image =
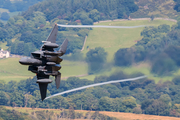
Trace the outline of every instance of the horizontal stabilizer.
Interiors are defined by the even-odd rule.
[[[42,102],[46,97],[47,89],[48,83],[38,83],[39,85],[41,97]]]
[[[68,43],[68,39],[65,39],[61,46],[59,51],[58,52],[62,53],[60,54],[58,55],[61,56],[66,53],[66,51]]]
[[[61,76],[61,72],[59,75],[55,76],[56,88],[58,89],[60,86]]]

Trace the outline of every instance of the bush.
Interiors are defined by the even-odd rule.
[[[162,55],[158,56],[158,57],[153,63],[152,61],[152,65],[151,72],[156,74],[159,75],[170,75],[172,72],[177,70],[177,66],[175,62],[171,59],[163,55]]]
[[[1,19],[6,21],[7,20],[10,18],[9,14],[7,12],[3,12],[1,15]]]

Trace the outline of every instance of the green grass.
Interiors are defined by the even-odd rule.
[[[19,64],[19,59],[21,58],[8,58],[6,59],[0,59],[0,80],[7,82],[11,81],[12,80],[17,81],[24,80],[30,78],[31,78],[36,75],[28,70],[28,66],[23,65]],[[87,74],[87,64],[83,62],[79,62],[63,61],[61,65],[62,66],[62,70],[59,71],[62,73],[62,78],[66,79],[67,77],[74,76],[83,75]]]
[[[0,80],[2,80],[6,82],[8,82],[12,80],[18,81],[21,80],[26,79],[33,76],[35,74],[30,73],[32,72],[27,71],[28,67],[26,66],[24,66],[20,65],[18,61],[19,61],[19,58],[9,58],[5,59],[0,59]]]
[[[88,67],[87,63],[83,62],[79,62],[67,61],[63,61],[61,64],[62,67],[60,71],[62,74],[62,79],[64,77],[75,76],[82,75],[86,75],[88,71]]]
[[[15,12],[11,12],[10,11],[9,16],[12,17],[19,14],[20,13],[22,12],[18,11],[20,12],[17,11]]]
[[[0,8],[0,12],[2,13],[3,12],[9,12],[9,10],[7,9]]]

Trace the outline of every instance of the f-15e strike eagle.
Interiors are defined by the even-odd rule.
[[[50,75],[55,76],[55,81],[57,89],[59,88],[61,79],[61,73],[57,70],[61,70],[60,61],[61,63],[63,59],[59,57],[61,56],[64,54],[65,54],[67,48],[68,42],[68,40],[66,39],[61,46],[59,50],[60,51],[55,51],[54,48],[58,48],[59,46],[60,45],[56,44],[56,39],[58,31],[58,26],[56,23],[55,25],[46,41],[43,41],[44,44],[42,46],[40,50],[36,51],[31,53],[31,57],[24,57],[19,60],[19,64],[20,63],[23,65],[29,65],[29,66],[28,70],[34,73],[36,73],[37,77],[37,81],[36,81],[39,85],[42,102],[46,97],[47,87],[50,82],[51,84],[52,80],[48,78]]]

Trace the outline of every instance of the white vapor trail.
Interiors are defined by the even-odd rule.
[[[57,24],[58,26],[63,27],[73,27],[78,28],[76,27],[83,28],[133,28],[146,27],[147,25],[133,26],[100,26],[96,25],[98,26],[94,25],[96,26],[92,25],[67,25]]]
[[[68,93],[79,90],[86,89],[86,88],[98,86],[108,84],[121,82],[132,81],[145,78],[148,76],[141,76],[139,77],[126,79],[118,80],[111,81],[100,83],[98,83],[94,84],[81,87],[69,90],[59,93],[55,94],[45,98],[46,99],[47,99],[60,95],[64,95],[62,94]]]

